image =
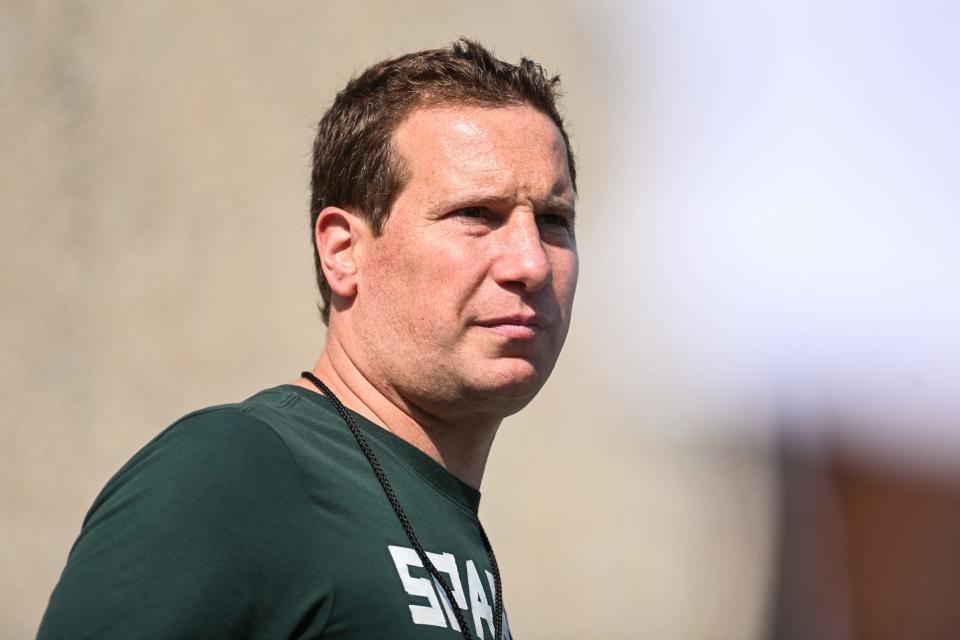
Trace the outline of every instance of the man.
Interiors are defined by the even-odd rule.
[[[375,65],[349,83],[320,122],[314,153],[312,212],[316,265],[328,330],[326,346],[314,368],[292,383],[264,391],[241,403],[200,410],[177,422],[140,451],[106,486],[89,513],[41,624],[40,638],[476,638],[509,637],[495,557],[477,517],[481,479],[493,438],[503,418],[523,408],[546,382],[566,336],[577,276],[574,163],[555,102],[555,82],[530,60],[515,66],[499,61],[478,44],[464,40],[444,49],[419,52]]]

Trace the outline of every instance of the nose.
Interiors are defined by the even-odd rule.
[[[510,216],[508,223],[501,227],[498,242],[498,250],[493,269],[494,279],[503,286],[520,286],[527,292],[535,292],[550,282],[552,275],[552,265],[543,244],[537,222],[533,214],[516,212]]]

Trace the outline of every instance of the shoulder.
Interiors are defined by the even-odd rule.
[[[222,446],[225,439],[233,443],[232,449],[241,449],[252,444],[261,445],[270,440],[280,443],[274,425],[288,406],[296,400],[295,396],[278,388],[262,391],[241,402],[206,407],[187,414],[173,423],[150,442],[144,449],[174,447],[187,443],[193,446],[215,445]]]
[[[299,468],[287,442],[278,432],[262,409],[266,404],[261,400],[210,407],[195,411],[176,421],[136,453],[108,482],[92,506],[85,521],[85,526],[115,514],[120,509],[150,510],[158,517],[189,517],[194,521],[229,512],[270,509],[299,508],[305,498]]]
[[[159,434],[130,459],[117,475],[121,476],[134,469],[149,466],[159,460],[173,467],[200,465],[198,471],[234,468],[272,457],[289,457],[287,439],[283,433],[290,430],[288,423],[293,422],[291,406],[297,404],[298,396],[281,386],[260,392],[241,402],[211,406],[194,411],[177,420]]]
[[[128,559],[173,553],[179,557],[224,557],[246,553],[243,549],[258,548],[262,557],[270,556],[261,547],[266,540],[291,542],[290,538],[315,533],[316,524],[299,469],[286,444],[262,418],[251,415],[244,403],[206,408],[182,417],[138,452],[105,486],[89,511],[71,555],[73,560],[115,549]],[[233,543],[224,545],[225,534]]]
[[[301,601],[312,596],[322,558],[312,543],[321,534],[295,462],[284,441],[262,416],[252,415],[248,403],[205,408],[179,419],[136,454],[107,484],[88,514],[48,608],[42,631],[52,637],[241,637],[284,636],[264,629],[294,629],[304,614]],[[255,610],[265,614],[262,619],[250,617]],[[87,635],[65,629],[87,629]]]
[[[146,473],[158,480],[166,476],[172,481],[182,478],[184,473],[189,473],[191,477],[214,477],[222,474],[241,473],[249,467],[256,468],[259,472],[275,470],[276,466],[262,464],[268,461],[289,457],[282,441],[263,419],[250,415],[242,405],[224,405],[196,411],[176,421],[135,454],[120,470],[107,486],[107,490],[133,475]]]

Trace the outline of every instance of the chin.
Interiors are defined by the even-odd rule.
[[[489,402],[501,401],[508,404],[515,404],[516,408],[512,411],[518,411],[533,399],[542,387],[549,375],[550,371],[537,366],[528,359],[518,358],[500,358],[487,368],[479,379],[475,381],[475,389]]]

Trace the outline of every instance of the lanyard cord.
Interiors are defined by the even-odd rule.
[[[331,402],[354,436],[362,452],[371,466],[408,539],[415,550],[425,569],[443,590],[453,612],[465,640],[473,640],[464,616],[454,597],[453,590],[429,558],[416,535],[408,518],[387,478],[383,468],[364,435],[337,396],[318,378],[312,372],[304,371],[301,375],[317,387]],[[503,604],[500,573],[492,547],[482,525],[478,520],[479,531],[494,575],[495,588],[494,625],[494,640],[503,640]]]

